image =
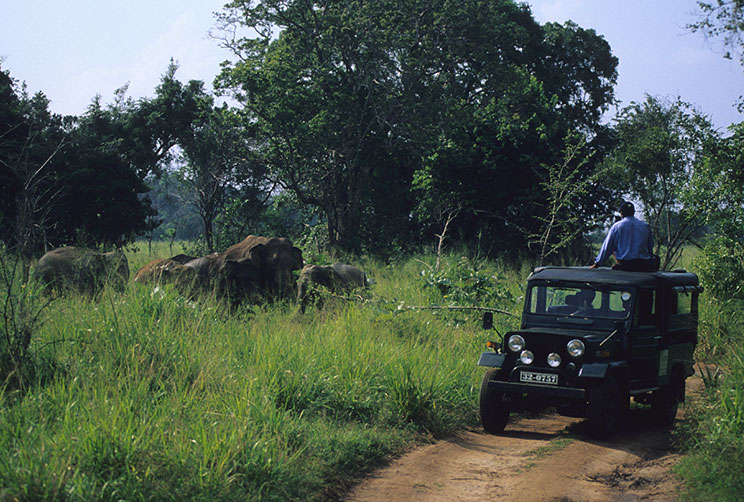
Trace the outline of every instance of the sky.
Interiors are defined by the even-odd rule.
[[[221,10],[224,0],[133,0],[125,1],[85,0],[0,0],[0,58],[3,70],[8,70],[13,78],[26,84],[30,92],[42,91],[50,100],[53,113],[82,115],[96,95],[100,95],[104,103],[112,103],[115,90],[128,83],[128,96],[135,98],[152,96],[172,57],[180,66],[176,77],[183,81],[198,79],[210,85],[219,70],[219,64],[231,55],[207,34],[215,25],[214,12]],[[607,40],[619,62],[619,77],[615,91],[621,107],[645,99],[646,94],[672,100],[678,96],[709,116],[717,128],[724,130],[728,125],[744,120],[733,105],[744,92],[744,69],[738,63],[723,59],[720,45],[684,28],[698,16],[697,0],[530,0],[533,15],[539,23],[573,21],[584,28],[593,29]]]

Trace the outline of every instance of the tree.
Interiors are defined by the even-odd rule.
[[[58,245],[74,243],[92,246],[100,244],[106,247],[120,247],[147,231],[156,223],[154,219],[155,213],[145,195],[148,189],[144,181],[145,169],[138,169],[127,158],[132,151],[125,147],[121,135],[120,110],[104,109],[97,100],[91,105],[86,113],[78,119],[69,134],[67,147],[58,155],[59,161],[57,168],[64,181],[55,210],[55,229],[52,242]]]
[[[572,126],[592,136],[598,132],[599,122],[603,114],[615,103],[614,89],[617,79],[617,71],[618,59],[612,55],[611,49],[607,41],[591,29],[584,29],[570,21],[562,25],[558,23],[547,23],[542,26],[544,37],[542,54],[536,61],[547,96],[557,95],[560,110]]]
[[[209,253],[215,250],[214,224],[220,219],[224,231],[229,234],[228,243],[233,243],[243,239],[248,223],[255,222],[274,188],[266,181],[264,165],[254,156],[250,130],[244,128],[240,116],[226,106],[215,108],[211,97],[203,93],[199,97],[200,110],[190,128],[179,141],[183,151],[184,164],[181,173],[192,189],[193,202],[202,221],[205,241]]]
[[[396,60],[389,15],[390,2],[329,2],[322,4],[270,1],[257,3],[237,1],[230,4],[230,10],[222,18],[226,26],[246,25],[263,34],[262,38],[236,41],[228,45],[241,61],[227,67],[220,78],[223,89],[230,89],[255,119],[258,130],[264,139],[264,154],[276,180],[286,189],[293,191],[301,202],[320,208],[326,216],[330,241],[337,247],[356,248],[363,209],[370,200],[370,177],[382,155],[378,151],[399,138],[395,128],[403,111],[398,66],[403,60]],[[282,30],[277,39],[271,40],[272,25]]]
[[[618,143],[608,159],[608,177],[606,182],[616,193],[641,204],[643,212],[652,228],[656,244],[656,252],[662,256],[662,268],[668,268],[676,262],[684,244],[689,242],[702,227],[709,209],[703,205],[704,198],[694,198],[687,195],[696,189],[695,182],[708,164],[714,160],[720,146],[720,138],[708,118],[680,99],[667,103],[648,95],[644,103],[633,103],[621,111],[616,119],[615,132]]]
[[[740,0],[716,0],[716,2],[697,1],[700,9],[700,16],[698,21],[687,25],[694,32],[701,32],[708,37],[715,38],[721,38],[723,45],[727,50],[723,56],[732,60],[732,51],[736,54],[742,64],[744,64],[744,40],[741,35],[744,31],[744,3]]]
[[[58,154],[66,143],[66,129],[62,119],[48,112],[48,99],[41,92],[29,98],[24,88],[16,91],[16,84],[7,72],[0,72],[0,106],[3,112],[0,127],[0,179],[2,183],[2,211],[0,215],[1,240],[23,260],[23,280],[27,282],[30,261],[34,253],[45,246],[47,236],[53,222],[52,212],[61,188],[55,166]]]
[[[3,110],[0,143],[0,177],[2,181],[2,240],[28,257],[48,248],[68,244],[121,246],[154,225],[154,212],[144,194],[148,191],[143,181],[148,173],[157,171],[159,163],[167,159],[167,153],[174,143],[171,137],[178,123],[169,128],[161,124],[160,131],[166,137],[159,137],[151,131],[145,134],[136,125],[158,123],[152,117],[166,117],[175,105],[173,100],[161,103],[161,113],[155,114],[150,100],[136,102],[124,98],[125,87],[118,91],[115,104],[104,107],[99,96],[95,98],[85,114],[80,117],[62,117],[49,111],[49,102],[42,92],[28,97],[23,87],[19,90],[8,74],[3,72],[0,81],[0,106]]]
[[[540,266],[544,264],[546,259],[568,254],[572,258],[578,258],[580,248],[589,251],[583,237],[596,227],[597,221],[586,217],[587,211],[582,211],[581,205],[588,195],[597,194],[597,190],[592,190],[602,175],[602,169],[587,170],[586,166],[591,162],[592,153],[588,150],[585,138],[579,135],[566,138],[563,159],[557,164],[544,166],[544,174],[540,186],[546,197],[544,214],[539,215],[541,226],[538,232],[530,236],[529,244],[538,258]]]
[[[611,101],[616,62],[602,38],[572,25],[542,29],[533,19],[528,7],[508,0],[420,1],[262,1],[232,1],[221,17],[225,44],[239,59],[225,66],[218,83],[222,90],[231,93],[245,107],[263,140],[263,153],[274,177],[303,203],[318,207],[326,216],[330,242],[341,249],[357,249],[370,219],[374,225],[392,219],[407,229],[415,202],[410,186],[416,171],[418,180],[432,179],[432,183],[453,179],[450,156],[483,174],[474,189],[479,200],[493,198],[486,193],[498,175],[520,172],[515,191],[505,190],[501,207],[519,211],[531,180],[529,147],[548,145],[573,125],[593,131],[597,117]],[[554,117],[562,118],[563,132],[543,138],[533,114],[537,113],[548,129],[554,129]],[[258,36],[237,36],[241,28],[249,28]],[[506,151],[485,145],[494,138]],[[472,225],[473,219],[457,218],[460,225]],[[459,187],[470,179],[465,175],[455,180]],[[549,155],[556,156],[561,149],[552,144]],[[539,94],[539,106],[527,102]],[[428,204],[426,199],[418,204],[420,213]],[[503,160],[508,160],[506,167],[493,168]],[[457,190],[448,197],[460,200]],[[444,192],[431,193],[430,201]],[[429,197],[419,187],[418,196]],[[485,160],[491,167],[478,168]],[[440,176],[439,168],[451,171]]]

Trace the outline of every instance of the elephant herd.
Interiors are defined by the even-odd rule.
[[[172,284],[183,293],[193,296],[211,292],[235,302],[246,301],[253,303],[282,299],[296,299],[303,311],[319,285],[336,294],[368,286],[366,275],[358,268],[340,263],[327,266],[304,264],[301,250],[293,245],[290,239],[250,235],[222,252],[199,257],[193,257],[181,254],[170,258],[152,260],[134,274],[134,282],[150,284]],[[40,259],[35,269],[35,278],[49,289],[59,292],[74,290],[93,296],[108,284],[121,291],[126,285],[130,274],[127,259],[122,252],[103,253],[81,247],[63,247],[48,252]],[[301,271],[296,282],[293,273],[296,269]]]

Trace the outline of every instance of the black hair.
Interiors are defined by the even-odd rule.
[[[634,205],[630,202],[625,201],[621,205],[619,210],[620,214],[624,217],[632,216],[635,214],[635,210]]]

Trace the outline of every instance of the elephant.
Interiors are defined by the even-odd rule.
[[[171,260],[179,264],[184,264],[194,259],[195,257],[184,254],[179,254],[168,258]]]
[[[120,251],[106,253],[79,247],[69,246],[54,249],[44,254],[39,260],[34,271],[34,279],[43,284],[48,292],[63,293],[67,291],[77,291],[90,296],[96,296],[107,283],[120,292],[124,290],[130,275],[127,257]]]
[[[190,291],[196,278],[196,272],[194,268],[187,267],[175,258],[153,260],[138,270],[134,277],[134,282],[143,283],[154,283],[158,284],[171,283],[184,292]]]
[[[358,288],[363,288],[367,287],[368,283],[365,272],[356,267],[341,263],[335,263],[329,266],[311,265],[306,265],[302,270],[298,281],[297,294],[297,301],[303,313],[310,298],[311,287],[313,284],[326,287],[331,292],[336,293],[352,291]]]
[[[250,257],[238,259],[226,259],[219,253],[215,253],[188,261],[182,266],[193,271],[194,281],[195,286],[203,291],[213,291],[220,296],[227,296],[236,302],[246,298],[255,299],[259,294],[260,270]]]
[[[292,241],[286,238],[268,237],[249,235],[242,241],[228,248],[219,258],[222,262],[229,260],[239,260],[249,259],[255,264],[259,271],[259,284],[260,290],[268,299],[289,299],[294,297],[296,288],[293,274],[293,270],[300,270],[303,266],[302,251],[298,248],[293,246]]]

